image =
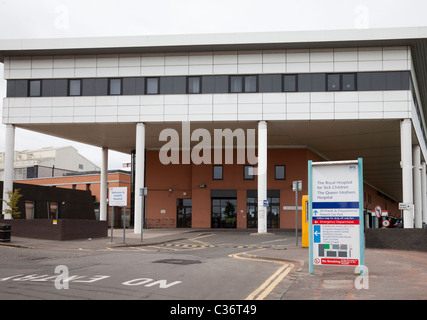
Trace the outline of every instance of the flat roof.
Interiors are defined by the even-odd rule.
[[[298,48],[313,48],[363,46],[378,46],[411,45],[427,40],[427,27],[407,27],[403,28],[357,29],[335,30],[291,31],[265,32],[231,33],[152,35],[113,37],[61,38],[15,39],[8,39],[0,40],[0,62],[5,56],[28,55],[50,55],[128,53],[137,52],[169,52],[215,50],[240,50],[263,49]]]

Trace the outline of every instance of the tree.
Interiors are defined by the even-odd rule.
[[[7,208],[2,210],[5,214],[9,214],[14,218],[18,218],[21,214],[21,213],[18,209],[18,203],[20,199],[23,195],[19,193],[20,189],[14,189],[13,193],[10,189],[9,191],[6,192],[8,199],[9,200],[1,199],[7,206]]]

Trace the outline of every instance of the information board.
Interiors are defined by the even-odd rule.
[[[110,188],[109,189],[109,206],[127,207],[127,187],[112,187]]]
[[[364,261],[363,208],[363,187],[362,158],[354,161],[326,162],[309,162],[309,195],[310,217],[310,273],[313,273],[313,265],[363,265]]]

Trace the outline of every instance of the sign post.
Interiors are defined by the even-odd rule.
[[[126,210],[127,202],[127,187],[110,187],[109,190],[109,204],[112,208],[111,229],[111,242],[113,242],[113,238],[114,218],[114,208],[115,206],[120,207],[124,207],[124,210]],[[123,230],[124,234],[123,235],[123,242],[125,242],[125,222],[124,220]]]
[[[295,230],[296,246],[298,246],[298,191],[301,191],[302,189],[302,181],[298,180],[300,181],[293,181],[292,189],[295,193]]]
[[[364,240],[363,187],[363,161],[360,157],[358,160],[350,161],[315,162],[309,161],[309,212],[310,216],[309,223],[309,272],[313,275],[313,265],[351,265],[360,266],[360,273],[364,274]]]

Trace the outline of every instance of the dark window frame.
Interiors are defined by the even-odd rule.
[[[187,81],[186,85],[187,85],[186,89],[186,93],[189,94],[201,94],[202,92],[202,77],[200,76],[187,76]],[[191,90],[189,89],[193,87],[190,86],[190,80],[192,80],[193,79],[198,79],[199,83],[198,88],[198,92],[190,92]]]
[[[42,95],[42,80],[40,79],[30,79],[28,85],[28,97],[41,97]],[[32,92],[32,83],[36,83],[37,81],[39,84],[39,91],[37,95],[33,95]]]
[[[343,91],[342,89],[343,85],[342,80],[342,76],[341,74],[333,73],[329,73],[327,74],[326,75],[326,91],[331,92]],[[330,85],[330,79],[331,81],[333,77],[338,77],[338,79],[337,88],[335,89],[331,88]]]
[[[145,77],[145,84],[144,82],[145,88],[145,94],[148,95],[158,95],[160,92],[160,77]],[[157,92],[148,92],[148,84],[150,80],[156,80],[157,82]]]
[[[108,81],[108,95],[122,95],[123,93],[123,82],[122,78],[109,78]],[[119,93],[112,93],[112,82],[115,81],[119,81]]]
[[[411,90],[411,76],[408,70],[400,71],[380,71],[358,72],[328,73],[251,74],[241,75],[237,74],[231,75],[198,75],[176,76],[124,77],[85,78],[65,79],[60,78],[48,79],[7,79],[7,97],[84,96],[129,95],[187,94],[243,93],[257,93],[280,92],[288,93],[297,92],[335,92],[358,91],[378,91]],[[194,78],[199,80],[199,92],[190,92],[189,81]],[[71,94],[71,81],[80,81],[80,94]],[[110,83],[115,80],[120,81],[120,93],[112,93]],[[339,77],[339,88],[333,90],[328,86],[332,77]],[[248,92],[247,77],[254,77],[256,89]],[[234,77],[240,78],[240,88],[231,90]],[[156,80],[156,92],[148,92],[149,82]],[[35,82],[39,82],[40,92],[34,95],[31,88]],[[167,88],[162,79],[171,77],[172,84]],[[57,81],[65,82],[57,87]],[[125,79],[133,79],[130,83]]]
[[[258,93],[259,91],[259,75],[257,74],[249,74],[247,75],[229,75],[228,86],[229,84],[229,93]],[[248,77],[254,77],[255,79],[255,91],[248,91],[248,89],[246,83]],[[241,80],[241,90],[237,90],[233,91],[232,84],[232,79],[234,78],[240,78]]]
[[[274,172],[275,176],[275,180],[286,180],[286,165],[275,165],[275,170]],[[279,167],[283,167],[284,168],[284,172],[283,177],[284,178],[278,177],[277,172],[277,168]]]
[[[299,92],[298,89],[298,74],[284,74],[282,80],[282,92]],[[295,90],[293,90],[287,89],[286,84],[286,78],[292,78],[290,77],[294,77],[294,84]]]
[[[251,167],[253,171],[251,172],[254,172],[254,166],[252,165],[244,165],[243,168],[243,179],[246,180],[255,180],[255,174],[249,174],[249,170]]]
[[[212,180],[223,180],[224,176],[223,171],[223,165],[213,165],[212,168]],[[215,176],[215,168],[221,168],[221,176],[220,178]]]
[[[82,91],[83,91],[82,87],[83,83],[82,79],[69,79],[68,82],[68,96],[82,96]],[[75,82],[79,81],[79,94],[71,94],[71,82],[73,81],[77,81]]]

